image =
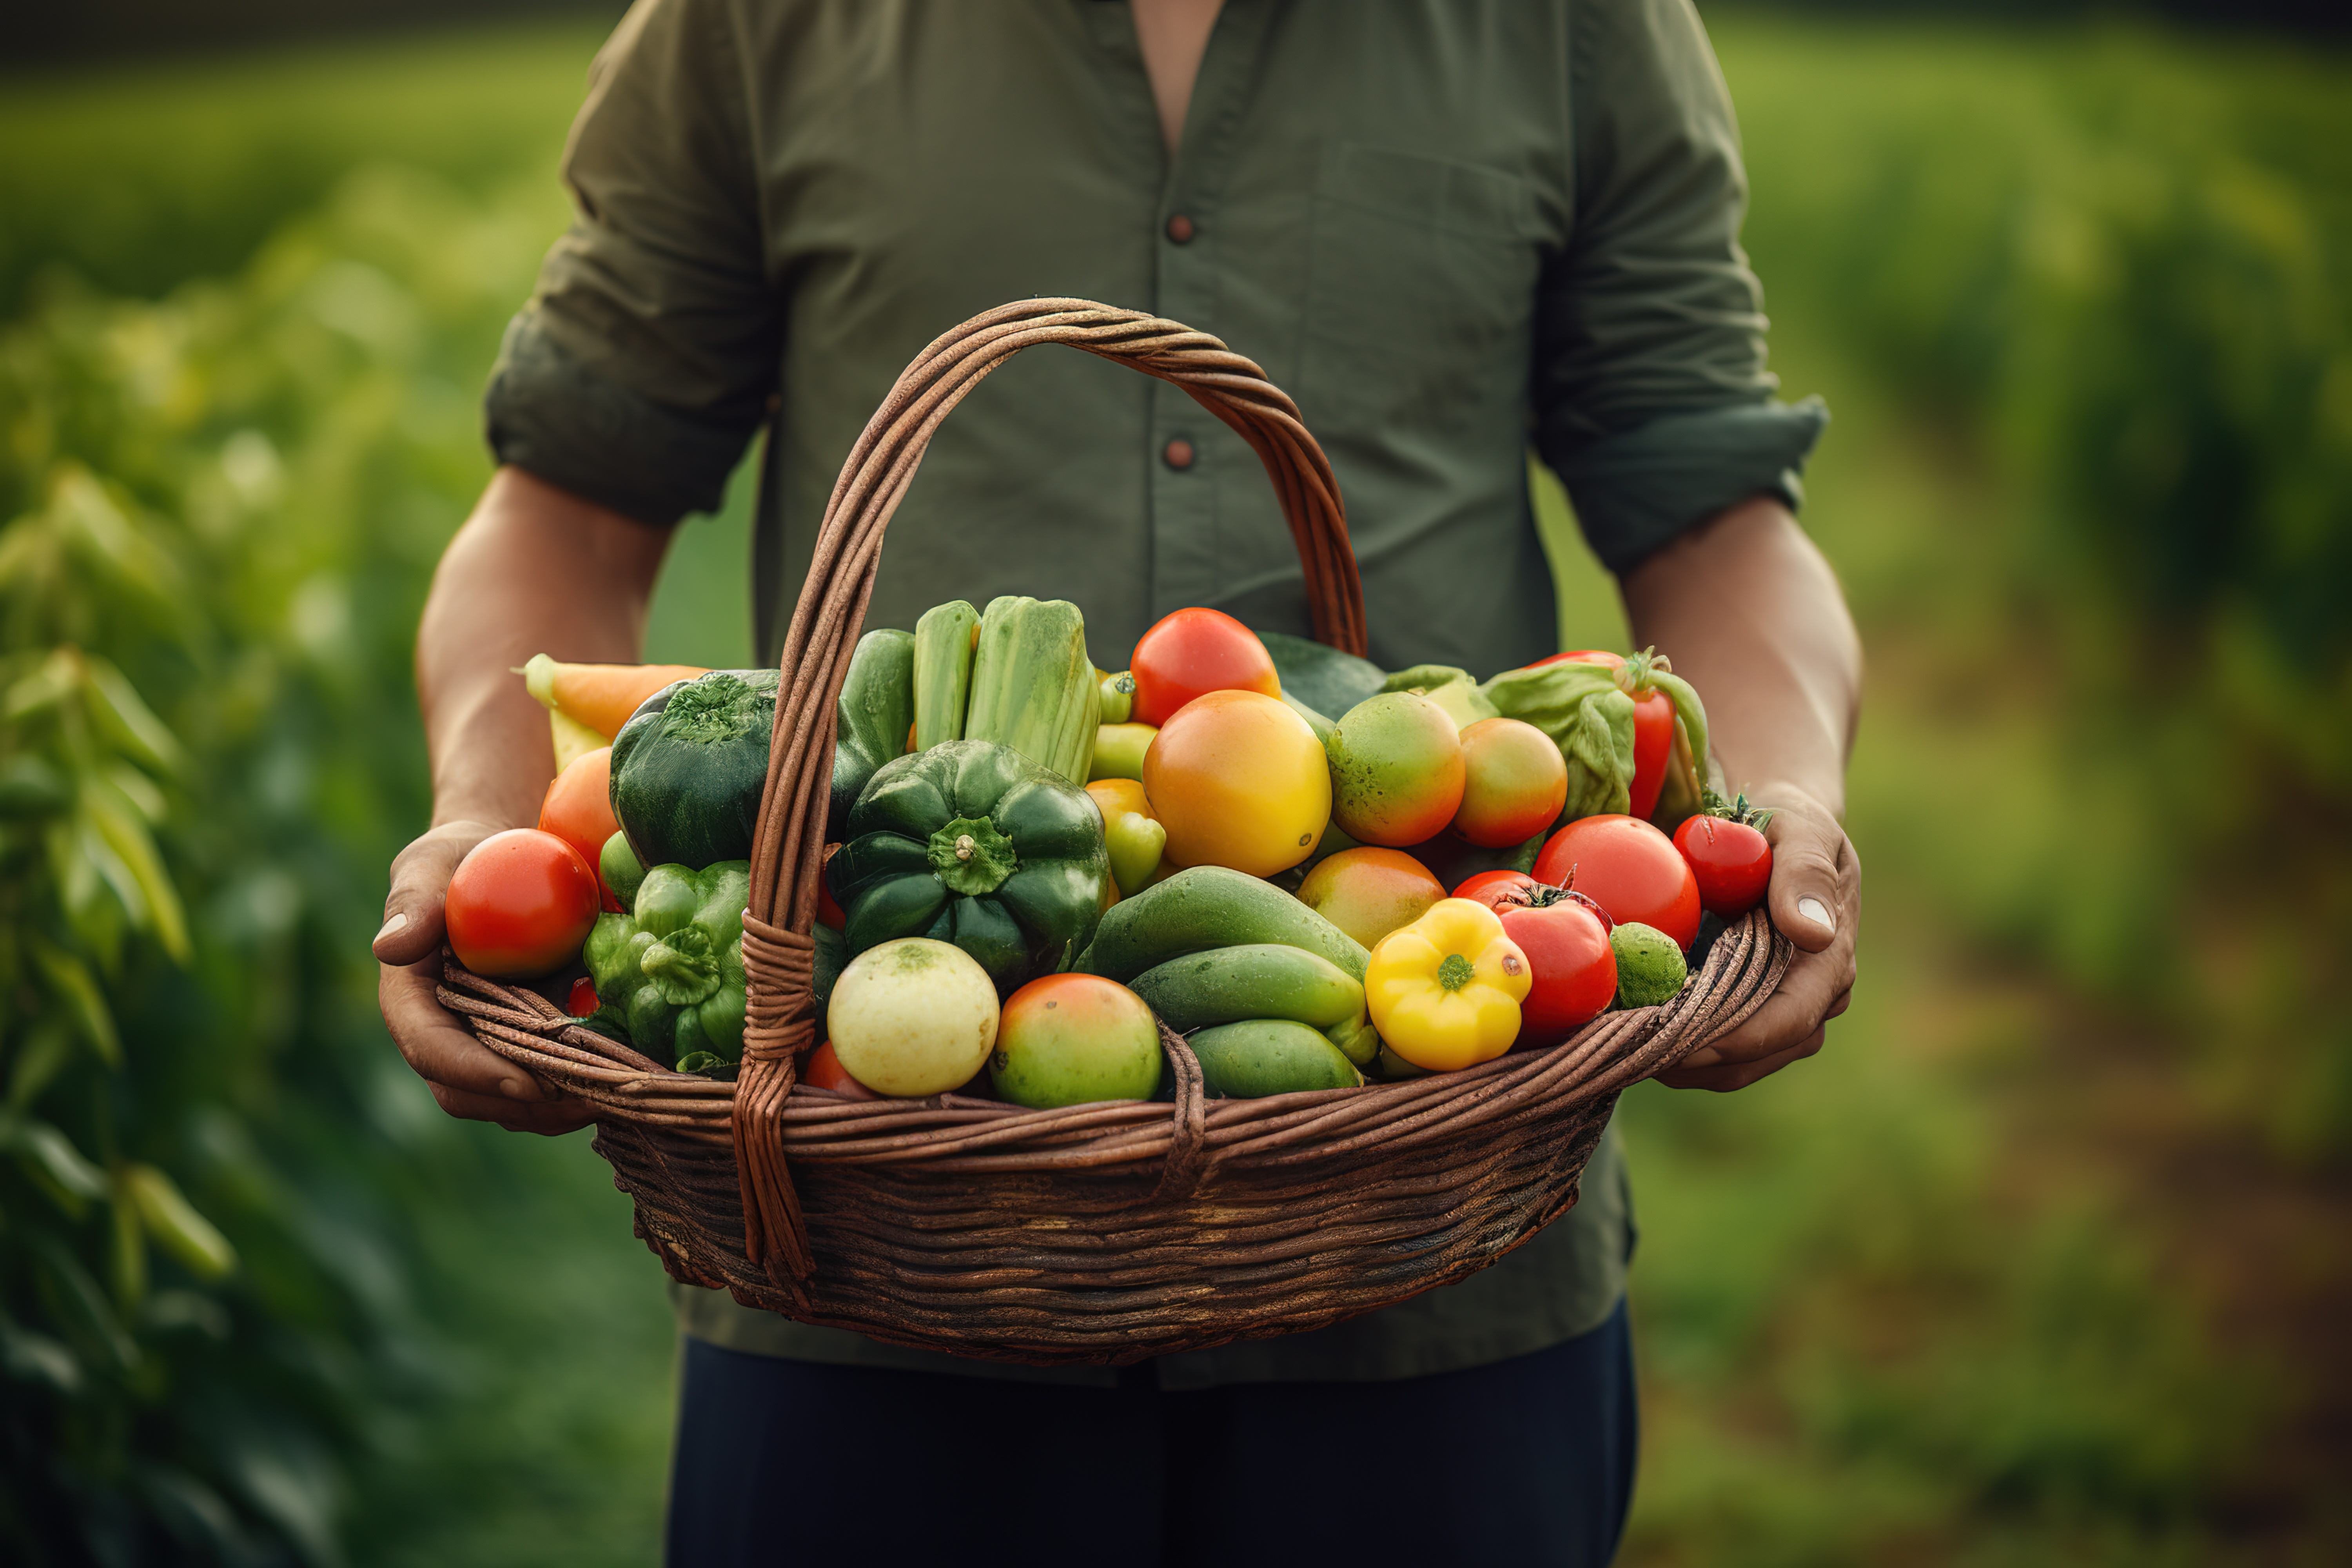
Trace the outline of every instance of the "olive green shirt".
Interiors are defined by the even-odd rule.
[[[1798,501],[1800,469],[1826,415],[1773,400],[1757,285],[1736,242],[1746,194],[1729,101],[1689,0],[1227,0],[1207,47],[1177,156],[1167,156],[1128,6],[1114,0],[639,0],[600,57],[565,159],[579,213],[510,331],[487,398],[490,440],[500,459],[651,523],[712,508],[755,431],[767,431],[751,583],[762,655],[779,647],[838,467],[899,371],[939,331],[1010,299],[1066,294],[1150,310],[1219,335],[1292,395],[1328,454],[1347,504],[1377,662],[1502,669],[1554,650],[1555,606],[1524,480],[1529,442],[1565,479],[1590,543],[1620,572],[1705,516],[1759,492]],[[947,418],[891,527],[867,621],[905,627],[934,602],[1020,593],[1078,603],[1097,664],[1118,668],[1151,621],[1185,605],[1216,605],[1262,629],[1308,630],[1297,560],[1262,468],[1245,445],[1176,388],[1087,355],[1046,349],[1008,363]],[[1632,1232],[1614,1134],[1591,1165],[1580,1206],[1509,1258],[1458,1285],[1328,1330],[1162,1359],[1161,1384],[1398,1377],[1478,1364],[1539,1349],[1599,1324],[1621,1293]],[[813,1360],[991,1372],[985,1364],[900,1352],[680,1290],[688,1331],[734,1347]]]

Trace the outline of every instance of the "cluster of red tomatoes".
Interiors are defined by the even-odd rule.
[[[1703,910],[1728,921],[1760,903],[1770,880],[1771,849],[1759,826],[1706,815],[1687,819],[1671,840],[1653,825],[1631,816],[1602,815],[1572,821],[1546,842],[1530,872],[1495,869],[1470,877],[1453,894],[1495,909],[1507,936],[1526,953],[1535,983],[1522,1006],[1523,1036],[1538,1041],[1565,1037],[1609,1007],[1618,990],[1617,961],[1609,933],[1619,923],[1652,926],[1686,952],[1697,936]]]

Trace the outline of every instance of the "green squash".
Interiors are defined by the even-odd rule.
[[[718,862],[750,858],[765,781],[781,675],[772,669],[716,671],[667,687],[645,701],[623,727],[612,748],[610,800],[640,866],[677,865],[698,870]]]

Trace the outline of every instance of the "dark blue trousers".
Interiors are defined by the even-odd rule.
[[[793,1362],[687,1342],[667,1544],[669,1568],[888,1563],[1172,1568],[1510,1564],[1512,1568],[1601,1568],[1612,1558],[1630,1498],[1636,1454],[1636,1405],[1624,1305],[1598,1330],[1538,1353],[1463,1372],[1381,1383],[1248,1384],[1166,1393],[1137,1375],[1118,1388],[1076,1387]]]

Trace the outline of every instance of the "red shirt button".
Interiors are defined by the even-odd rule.
[[[1197,232],[1195,225],[1188,216],[1180,214],[1171,216],[1166,226],[1166,233],[1170,240],[1179,245],[1188,244]]]
[[[1170,440],[1163,451],[1164,461],[1172,468],[1180,470],[1189,468],[1194,460],[1194,449],[1190,442],[1181,438]]]

